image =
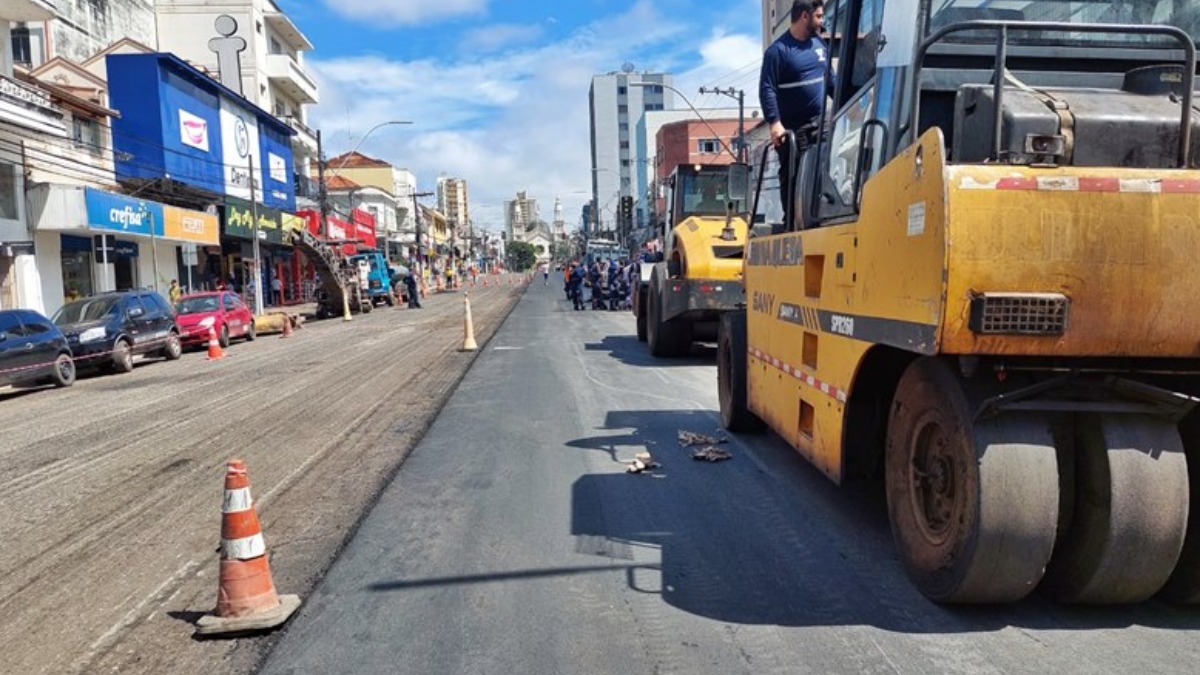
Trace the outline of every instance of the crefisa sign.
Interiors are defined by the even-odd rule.
[[[107,56],[111,105],[122,114],[112,121],[117,180],[150,180],[168,176],[174,181],[220,196],[257,202],[275,210],[295,211],[295,196],[291,139],[295,132],[290,127],[175,56],[167,53],[115,54]]]

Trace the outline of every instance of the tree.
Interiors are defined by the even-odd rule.
[[[509,242],[507,249],[508,266],[511,270],[517,272],[522,272],[530,270],[536,263],[537,257],[533,245],[527,242]]]

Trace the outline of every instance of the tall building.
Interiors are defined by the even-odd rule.
[[[470,224],[469,213],[467,181],[459,178],[439,177],[437,181],[437,191],[438,209],[449,219],[457,221],[460,226]]]
[[[762,38],[764,50],[788,29],[790,25],[790,18],[791,0],[762,0]]]
[[[525,241],[529,235],[536,227],[539,220],[539,216],[537,200],[527,197],[527,192],[519,191],[514,200],[505,201],[505,209],[506,229],[509,241]]]
[[[636,196],[637,165],[646,163],[649,157],[638,155],[635,140],[635,131],[643,113],[673,108],[675,98],[669,88],[674,79],[670,74],[633,72],[628,65],[623,71],[593,76],[589,95],[592,167],[592,199],[600,218],[612,213],[621,196]],[[603,222],[596,222],[597,229],[607,229]]]
[[[210,41],[220,37],[217,21],[220,16],[230,16],[238,23],[232,37],[244,39],[246,45],[239,58],[241,68],[240,89],[234,88],[247,99],[286,123],[297,132],[292,141],[296,175],[311,176],[314,172],[317,149],[316,133],[308,127],[306,106],[319,103],[318,85],[305,69],[304,53],[313,50],[313,46],[292,20],[283,12],[274,0],[223,0],[219,2],[198,2],[194,0],[157,0],[155,5],[157,16],[158,47],[163,51],[172,52],[215,77],[219,77],[218,56],[210,47]]]

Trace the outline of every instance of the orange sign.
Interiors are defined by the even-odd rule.
[[[218,245],[220,229],[217,216],[197,211],[193,211],[170,206],[164,206],[164,238],[169,239],[209,245]]]

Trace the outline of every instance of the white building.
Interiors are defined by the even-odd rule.
[[[467,183],[465,179],[446,177],[439,177],[437,181],[437,192],[438,208],[448,219],[453,220],[462,225],[470,222]]]
[[[505,210],[506,230],[509,241],[526,241],[531,231],[536,225],[540,218],[537,200],[528,197],[526,192],[520,190],[514,200],[505,201]]]
[[[291,126],[298,133],[293,138],[294,162],[298,176],[314,176],[317,153],[317,134],[307,126],[306,106],[319,103],[318,85],[305,69],[304,53],[313,50],[313,45],[273,0],[155,0],[159,50],[173,53],[219,79],[218,56],[210,49],[209,41],[219,36],[216,26],[217,18],[224,15],[232,17],[237,23],[235,36],[243,39],[246,45],[240,56],[241,70],[241,88],[233,87],[247,99]]]
[[[23,140],[44,134],[63,139],[67,137],[64,113],[44,93],[24,86],[13,78],[14,61],[11,34],[12,25],[17,22],[45,22],[54,16],[53,4],[40,0],[0,2],[0,308],[23,307],[44,310],[35,257],[35,249],[26,213],[24,162],[20,150]]]
[[[638,154],[635,141],[636,129],[644,112],[674,108],[674,94],[668,87],[674,82],[670,74],[634,72],[628,68],[624,71],[593,76],[589,93],[593,203],[601,206],[621,196],[637,196],[637,166],[647,161],[648,157]]]

